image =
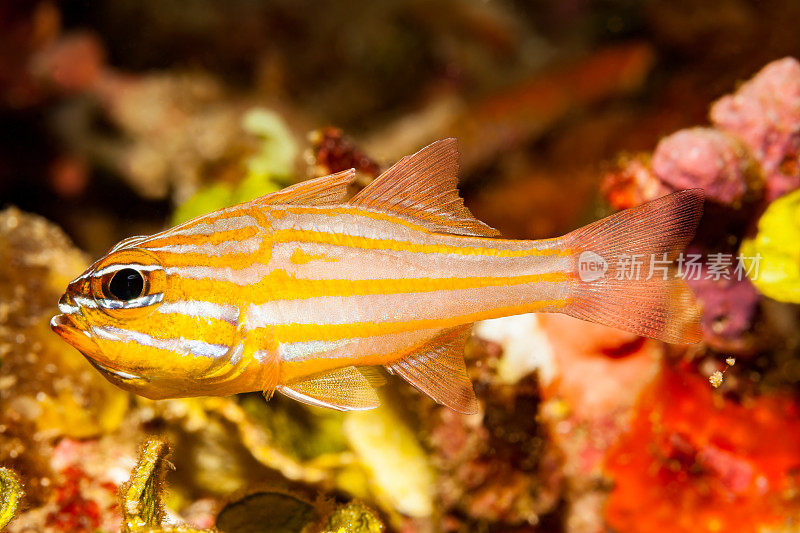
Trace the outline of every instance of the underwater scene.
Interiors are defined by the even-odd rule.
[[[787,533],[800,531],[800,5],[796,0],[538,0],[401,0],[318,2],[307,0],[3,0],[0,4],[0,530],[9,532],[432,533]]]

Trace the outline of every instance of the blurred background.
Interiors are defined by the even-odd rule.
[[[0,5],[0,458],[4,519],[11,531],[110,531],[170,524],[227,531],[485,531],[489,532],[796,531],[800,526],[800,358],[800,196],[800,4],[794,0],[651,0],[314,2],[306,0],[4,1]],[[563,317],[525,316],[479,324],[467,348],[468,364],[482,413],[462,416],[433,403],[403,384],[389,383],[383,407],[372,412],[344,415],[254,395],[150,402],[110,386],[76,351],[51,334],[47,325],[66,283],[123,237],[156,232],[174,223],[314,177],[355,166],[362,187],[395,161],[440,138],[458,137],[461,155],[460,191],[476,216],[512,238],[548,238],[679,188],[704,187],[710,201],[690,253],[727,257],[730,275],[718,275],[706,265],[691,284],[704,308],[704,342],[694,347],[671,346]],[[734,272],[740,257],[760,259],[747,275]],[[144,508],[160,499],[165,514]]]

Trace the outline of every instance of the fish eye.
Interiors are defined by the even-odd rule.
[[[128,301],[142,296],[145,284],[144,278],[140,272],[131,268],[125,268],[116,272],[111,279],[108,285],[108,292],[115,298],[122,301]]]
[[[157,309],[163,300],[166,286],[166,274],[157,257],[143,250],[131,250],[123,249],[110,254],[95,263],[87,273],[80,279],[84,285],[82,293],[91,296],[91,301],[85,301],[84,311],[90,314],[96,309],[116,319],[144,318]],[[88,284],[83,281],[88,279]]]

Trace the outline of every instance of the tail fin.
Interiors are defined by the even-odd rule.
[[[704,194],[702,189],[691,189],[674,193],[634,208],[623,211],[579,229],[565,236],[569,245],[577,250],[575,267],[579,273],[571,288],[573,302],[564,312],[575,317],[630,331],[634,333],[673,343],[694,343],[701,339],[700,311],[693,295],[683,279],[677,278],[673,262],[692,238],[703,209]]]

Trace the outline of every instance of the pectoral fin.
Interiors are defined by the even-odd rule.
[[[365,410],[377,407],[380,403],[375,388],[383,384],[383,379],[374,368],[368,367],[349,367],[319,374],[306,379],[294,381],[277,387],[278,391],[291,398],[310,405],[331,408],[344,411],[355,410]]]
[[[407,357],[387,367],[391,372],[399,375],[410,384],[439,403],[463,414],[475,414],[478,410],[478,404],[469,378],[467,374],[463,355],[465,344],[471,330],[471,324],[447,330]]]

